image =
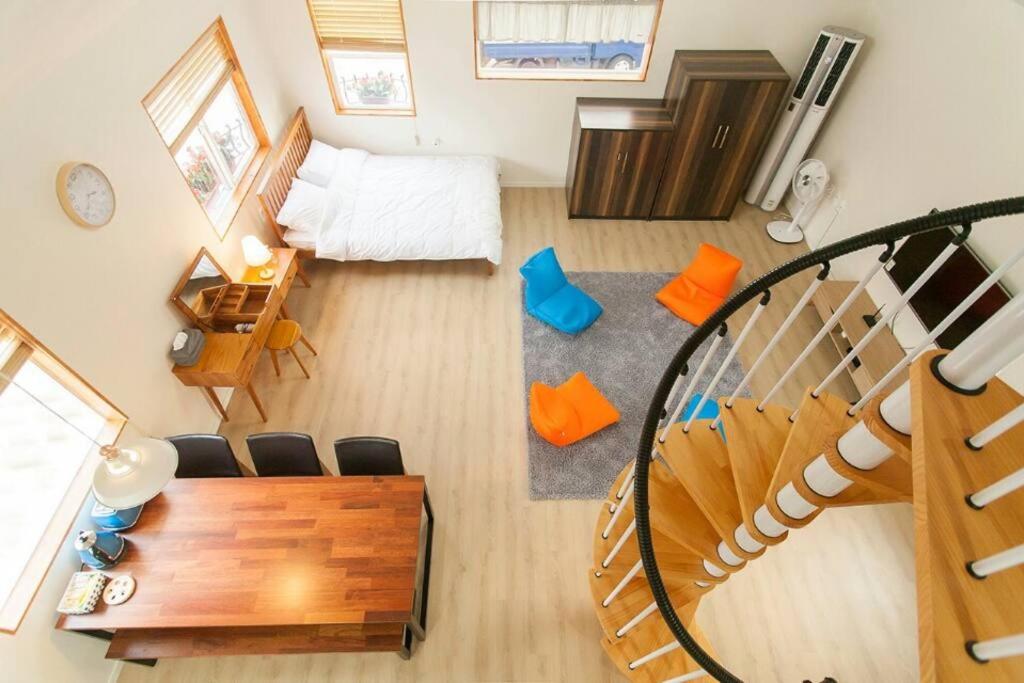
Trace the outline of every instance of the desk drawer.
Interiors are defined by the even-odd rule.
[[[339,624],[243,627],[148,629],[121,629],[116,632],[106,654],[107,659],[157,659],[161,658],[236,655],[324,653],[333,652],[398,652],[402,646],[404,624],[398,623],[370,624]]]
[[[284,276],[279,286],[279,290],[282,294],[282,298],[287,296],[294,279],[296,276],[298,268],[298,259],[292,259]]]

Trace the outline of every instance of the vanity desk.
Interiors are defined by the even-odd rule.
[[[268,265],[275,270],[271,279],[260,279],[259,268],[247,268],[238,279],[229,278],[204,247],[179,282],[170,300],[204,333],[205,344],[198,362],[190,366],[174,365],[172,372],[185,385],[201,388],[225,422],[229,419],[224,407],[216,395],[214,388],[221,387],[245,388],[263,421],[267,421],[266,411],[252,384],[252,376],[257,362],[264,349],[273,323],[279,316],[289,318],[285,301],[296,275],[306,281],[299,269],[296,248],[273,248],[274,258]],[[223,324],[215,324],[208,315],[209,300],[215,298],[209,292],[240,284],[242,304],[248,308],[238,314],[238,321],[247,320],[253,324],[252,331],[240,333]],[[228,299],[229,295],[214,300],[216,304]],[[229,323],[235,318],[226,315]]]

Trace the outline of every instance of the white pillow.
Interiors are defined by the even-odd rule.
[[[307,182],[323,188],[328,186],[337,166],[340,150],[317,140],[312,140],[309,150],[297,172],[298,178]]]
[[[294,179],[285,201],[276,218],[277,223],[281,225],[301,233],[308,233],[314,236],[318,234],[327,197],[325,189],[299,179]]]

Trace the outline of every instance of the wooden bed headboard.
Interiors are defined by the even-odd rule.
[[[283,246],[287,246],[283,236],[284,230],[276,221],[276,217],[284,203],[292,182],[311,145],[312,136],[303,107],[299,107],[289,124],[280,147],[274,151],[265,177],[257,193],[258,201],[269,223]]]

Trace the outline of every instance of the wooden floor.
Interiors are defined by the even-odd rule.
[[[126,663],[120,681],[563,681],[620,681],[598,644],[600,629],[592,611],[586,576],[597,501],[529,501],[527,494],[526,417],[523,390],[518,264],[537,249],[553,244],[566,270],[677,271],[686,265],[700,241],[712,242],[745,259],[744,282],[801,252],[802,248],[773,243],[762,230],[767,215],[741,204],[732,222],[567,221],[563,193],[560,189],[505,189],[502,200],[505,231],[504,263],[490,279],[481,263],[310,263],[313,289],[294,287],[288,305],[321,355],[308,363],[314,378],[307,381],[289,357],[282,360],[284,378],[275,379],[269,359],[262,359],[255,379],[271,418],[263,425],[245,395],[235,394],[224,429],[240,458],[247,462],[246,433],[289,429],[312,434],[326,466],[336,471],[331,442],[341,436],[373,434],[399,438],[409,472],[426,475],[437,519],[427,639],[407,663],[392,654],[241,657],[161,661],[154,670]],[[828,674],[842,683],[916,680],[916,627],[910,506],[830,510],[709,595],[697,615],[723,662],[746,681],[819,681]],[[803,284],[787,283],[773,293],[773,302],[740,355],[746,367],[801,293]],[[810,307],[753,386],[760,395],[821,325]],[[838,359],[826,341],[782,394],[783,402],[795,400],[802,386],[820,379]],[[852,384],[837,387],[849,397]]]

